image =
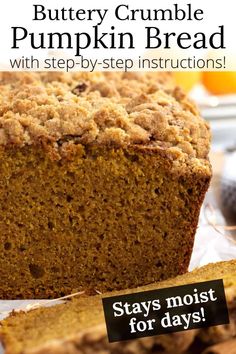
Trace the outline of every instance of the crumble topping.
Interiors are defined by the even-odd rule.
[[[0,145],[16,145],[20,146],[36,144],[43,140],[51,142],[59,147],[64,143],[76,141],[84,145],[93,144],[99,144],[118,147],[136,144],[147,145],[176,151],[194,158],[206,158],[209,150],[210,134],[208,125],[200,116],[196,107],[178,87],[174,87],[169,73],[140,73],[130,72],[88,73],[84,72],[76,73],[50,72],[41,73],[35,72],[1,72],[0,77]]]

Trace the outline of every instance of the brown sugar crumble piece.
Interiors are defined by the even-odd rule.
[[[73,93],[77,95],[82,94],[80,93],[85,92],[88,86],[87,85],[85,82],[81,82],[75,86],[72,90],[72,94]]]

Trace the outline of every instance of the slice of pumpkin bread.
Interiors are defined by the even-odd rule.
[[[222,262],[205,266],[190,273],[165,281],[133,289],[118,292],[106,293],[103,297],[108,296],[131,293],[199,282],[222,278],[224,282],[226,296],[230,318],[230,325],[219,326],[164,335],[123,342],[111,343],[109,344],[107,340],[105,323],[102,304],[102,296],[100,295],[87,297],[83,296],[75,298],[71,301],[51,307],[40,308],[27,312],[14,312],[6,319],[1,322],[0,335],[6,349],[6,354],[85,354],[89,353],[93,354],[97,353],[102,354],[106,353],[119,354],[134,354],[139,353],[143,354],[154,353],[182,353],[188,349],[196,337],[206,345],[224,341],[236,336],[236,260]]]
[[[160,74],[115,73],[101,74],[77,73],[73,74],[53,73],[1,73],[0,78],[0,227],[1,231],[0,238],[0,298],[42,298],[55,297],[90,288],[102,291],[135,287],[186,272],[191,254],[200,208],[211,177],[211,171],[208,159],[210,136],[208,125],[200,116],[196,108],[178,88],[173,88],[169,78]]]

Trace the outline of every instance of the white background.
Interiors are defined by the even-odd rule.
[[[206,50],[179,50],[173,43],[173,52],[159,49],[147,52],[145,49],[146,37],[145,26],[155,26],[160,28],[161,32],[177,32],[175,33],[187,32],[193,34],[200,31],[205,33],[207,37],[212,33],[218,31],[218,26],[225,25],[225,42],[227,49],[220,52],[215,50],[213,51],[213,56],[226,56],[226,66],[225,70],[236,70],[236,47],[235,34],[236,30],[235,19],[236,5],[235,0],[216,1],[210,0],[161,0],[157,1],[149,0],[144,1],[138,0],[111,0],[102,0],[98,1],[92,0],[81,1],[73,0],[25,0],[23,1],[11,0],[1,1],[0,10],[0,41],[1,47],[0,58],[1,70],[9,70],[9,58],[19,58],[23,55],[44,58],[54,55],[61,57],[73,58],[75,54],[75,50],[56,50],[35,50],[30,47],[30,41],[27,39],[21,42],[21,47],[17,50],[11,49],[12,43],[12,33],[11,26],[21,26],[27,28],[29,32],[68,32],[72,33],[81,32],[87,32],[92,35],[92,26],[96,25],[98,21],[51,21],[47,20],[41,21],[32,21],[34,13],[33,4],[41,4],[48,8],[55,9],[68,8],[72,7],[75,9],[109,9],[109,12],[105,18],[104,23],[98,27],[101,32],[111,32],[111,26],[114,25],[118,32],[132,32],[134,36],[135,49],[88,49],[81,52],[85,57],[100,59],[112,57],[137,59],[139,55],[151,57],[158,57],[162,56],[179,58],[189,56],[203,57],[207,55],[212,55]],[[114,14],[115,7],[120,4],[128,4],[130,9],[147,9],[172,8],[175,2],[185,10],[186,4],[191,3],[194,9],[203,9],[204,13],[204,20],[200,21],[189,21],[185,20],[181,21],[117,21]]]

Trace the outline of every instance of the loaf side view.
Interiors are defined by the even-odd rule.
[[[134,287],[150,283],[186,272],[191,255],[200,208],[211,177],[211,169],[208,157],[210,134],[208,125],[200,116],[196,107],[179,88],[174,87],[168,74],[154,73],[72,73],[0,73],[0,228],[0,267],[3,271],[0,278],[0,299],[59,297],[76,291],[93,289],[104,291]]]

